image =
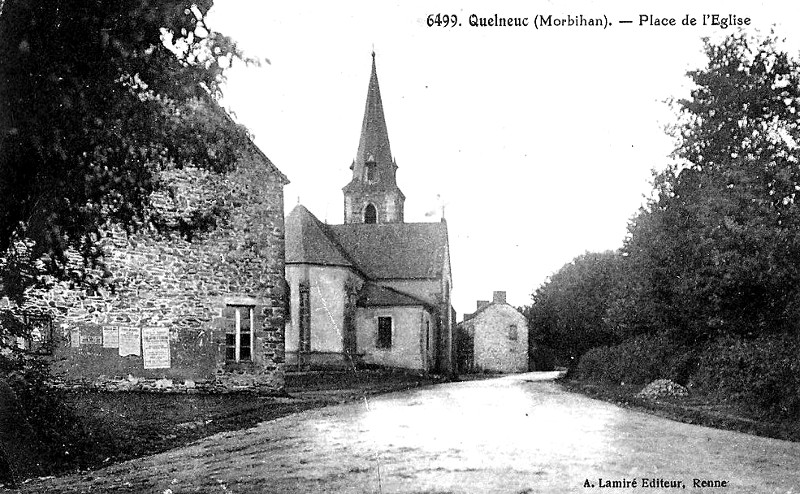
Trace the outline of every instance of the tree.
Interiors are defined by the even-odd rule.
[[[601,253],[587,253],[577,257],[558,271],[532,295],[532,304],[522,310],[529,322],[536,344],[552,348],[561,360],[576,365],[580,356],[593,347],[612,344],[617,341],[613,328],[608,323],[607,312],[620,277],[621,258],[617,252],[608,251]]]
[[[800,269],[796,261],[800,255],[800,213],[797,202],[800,189],[800,165],[798,158],[800,95],[800,69],[797,62],[780,50],[774,36],[757,41],[740,34],[730,36],[717,46],[705,40],[708,66],[688,73],[696,86],[689,99],[676,101],[680,119],[675,128],[678,145],[675,156],[679,162],[656,176],[654,200],[631,222],[623,251],[629,262],[632,280],[629,303],[617,305],[616,317],[633,332],[668,332],[682,343],[693,343],[724,334],[753,336],[767,332],[781,332],[792,328],[800,310]]]
[[[163,224],[149,205],[151,194],[163,186],[160,172],[189,164],[221,173],[234,167],[238,151],[247,143],[248,135],[218,106],[225,69],[235,60],[249,62],[230,39],[209,29],[205,20],[213,0],[114,0],[0,0],[0,294],[22,303],[27,289],[54,277],[85,285],[101,284],[107,278],[98,241],[108,224],[120,225],[130,231]],[[11,382],[33,427],[54,457],[70,454],[64,450],[91,446],[70,409],[61,403],[58,394],[45,384],[49,377],[46,362],[17,350],[12,337],[26,335],[27,329],[10,309],[0,309],[0,379]],[[191,237],[191,230],[214,222],[198,221],[191,225],[180,224],[181,233]],[[77,260],[82,269],[69,269]]]
[[[231,39],[212,31],[204,22],[213,0],[185,1],[128,0],[119,2],[6,0],[0,7],[0,176],[0,250],[3,260],[0,294],[21,300],[26,289],[45,273],[76,278],[77,282],[99,283],[103,279],[89,279],[86,271],[65,272],[68,251],[75,250],[89,265],[102,260],[96,244],[102,227],[111,221],[134,231],[148,222],[150,194],[160,187],[159,172],[169,166],[180,167],[187,163],[221,172],[234,167],[236,151],[248,136],[217,106],[226,67],[236,59],[247,61]]]

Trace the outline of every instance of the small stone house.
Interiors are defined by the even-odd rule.
[[[30,340],[18,342],[32,350],[52,354],[54,376],[68,385],[82,385],[115,390],[214,391],[249,390],[273,394],[284,387],[285,265],[283,187],[289,181],[252,142],[242,153],[235,170],[223,175],[190,167],[164,172],[167,189],[153,196],[154,212],[162,226],[130,234],[110,224],[102,243],[111,283],[90,288],[58,283],[47,289],[31,291],[24,307],[14,309],[33,331]],[[180,226],[202,218],[207,227],[192,236],[181,234]]]
[[[492,301],[477,301],[476,312],[464,315],[464,320],[458,324],[458,360],[460,372],[479,372],[483,371],[509,373],[526,372],[529,368],[527,319],[518,310],[507,303],[505,291],[494,291]]]

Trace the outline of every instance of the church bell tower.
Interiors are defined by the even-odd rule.
[[[376,70],[375,55],[373,51],[372,56],[372,66],[365,111],[356,158],[350,167],[353,173],[351,182],[343,188],[344,196],[344,223],[402,223],[404,219],[403,209],[405,197],[396,183],[397,164],[392,158]]]

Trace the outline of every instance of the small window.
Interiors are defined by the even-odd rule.
[[[513,324],[509,326],[508,335],[509,339],[512,340],[517,340],[518,337],[517,326],[516,324]]]
[[[430,350],[430,321],[426,321],[426,330],[425,334],[426,342],[426,352]]]
[[[310,352],[311,348],[311,322],[310,299],[310,289],[307,283],[301,283],[299,289],[299,352]]]
[[[232,306],[234,313],[234,324],[230,326],[226,334],[226,360],[236,362],[252,360],[253,335],[253,307],[249,306]]]
[[[365,168],[366,180],[369,182],[375,182],[377,179],[377,168],[376,163],[372,162],[367,162]]]
[[[371,203],[365,208],[364,217],[364,223],[369,224],[375,224],[377,219],[377,214],[376,209]]]
[[[392,344],[392,317],[378,317],[378,331],[376,347],[386,349],[391,348]]]

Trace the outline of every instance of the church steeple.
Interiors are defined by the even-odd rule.
[[[392,223],[403,222],[403,206],[405,198],[396,183],[397,164],[392,157],[376,69],[375,54],[373,50],[372,57],[372,66],[363,121],[356,158],[350,167],[353,172],[352,180],[344,189],[344,213],[345,223]]]

